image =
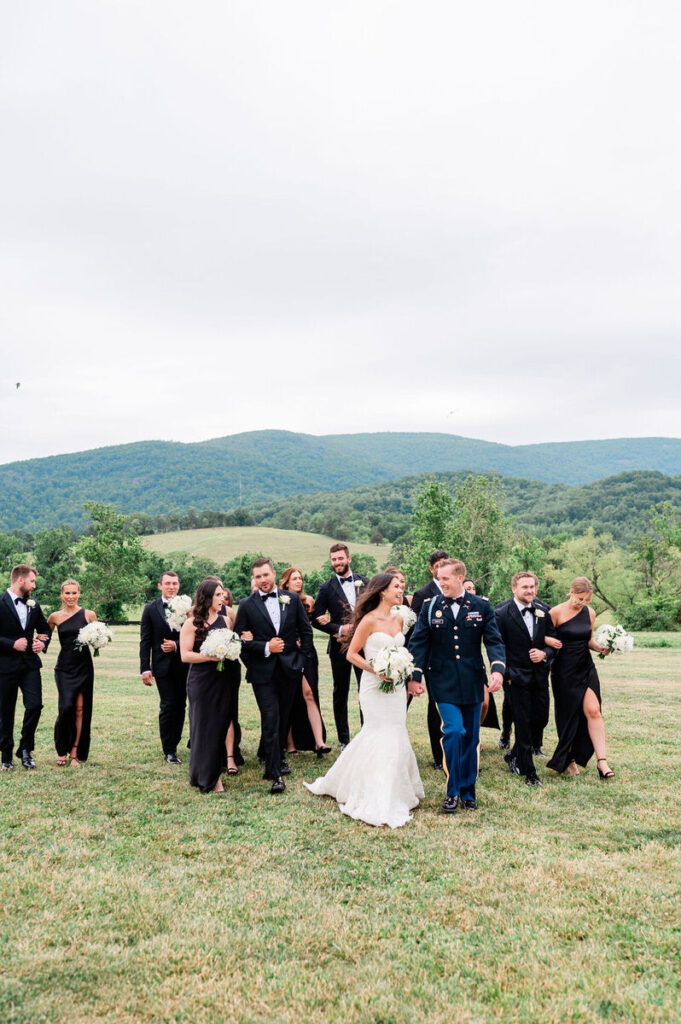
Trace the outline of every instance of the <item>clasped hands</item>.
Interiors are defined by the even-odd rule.
[[[41,637],[40,635],[36,635],[31,644],[31,649],[33,653],[41,653],[45,648],[45,644],[47,637]],[[28,639],[25,637],[21,637],[14,642],[13,647],[16,651],[22,653],[26,651],[28,647]]]

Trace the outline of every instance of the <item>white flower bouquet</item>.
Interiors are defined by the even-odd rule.
[[[218,659],[218,672],[223,670],[225,660],[236,661],[240,657],[242,643],[238,635],[229,628],[220,628],[214,630],[210,630],[202,644],[199,653],[207,657],[213,657]]]
[[[379,688],[382,692],[391,693],[395,691],[396,686],[402,685],[410,678],[415,667],[413,657],[406,648],[395,645],[389,645],[381,650],[370,663],[375,673],[380,676],[386,676],[388,679],[381,679]]]
[[[88,646],[92,649],[94,658],[99,656],[99,651],[113,641],[114,637],[113,631],[109,628],[105,622],[96,620],[81,628],[75,641],[75,645],[78,650],[82,650]]]
[[[595,631],[594,638],[601,647],[606,647],[611,653],[623,653],[633,651],[634,643],[634,639],[632,635],[627,633],[625,629],[619,624],[615,626],[604,624]],[[605,654],[599,653],[599,658],[604,658]]]
[[[192,599],[187,595],[177,595],[169,600],[166,611],[166,618],[169,625],[172,629],[179,632],[187,617],[192,606]]]
[[[403,625],[402,628],[402,632],[405,633],[417,622],[417,615],[406,605],[396,605],[391,608],[390,614],[394,616],[401,616]]]

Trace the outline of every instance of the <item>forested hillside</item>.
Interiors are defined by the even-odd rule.
[[[123,513],[185,513],[189,508],[225,511],[243,506],[262,506],[289,495],[365,487],[415,474],[462,471],[490,472],[552,483],[583,484],[620,472],[645,471],[681,474],[681,439],[647,438],[531,445],[513,447],[445,434],[383,433],[319,437],[283,431],[262,431],[245,433],[194,444],[152,441],[27,461],[0,466],[0,530],[21,529],[33,530],[65,523],[80,529],[84,524],[83,503],[88,500],[114,503]]]

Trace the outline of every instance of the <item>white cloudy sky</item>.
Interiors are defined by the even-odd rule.
[[[282,0],[24,0],[5,8],[0,23],[0,332],[1,342],[0,462],[154,437],[190,441],[268,426],[319,433],[412,429],[442,431],[513,443],[614,436],[681,435],[679,273],[681,249],[679,7],[673,2],[502,0],[418,2]]]

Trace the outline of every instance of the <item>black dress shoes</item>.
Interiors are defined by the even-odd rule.
[[[13,770],[14,766],[12,760],[6,761],[3,760],[1,764],[0,770],[5,771],[9,771]]]
[[[535,773],[534,775],[528,775],[525,781],[528,786],[539,787],[543,785],[541,781]]]
[[[172,764],[180,764],[182,763],[178,756],[176,752],[172,752],[165,755],[165,759],[167,763]]]
[[[534,747],[533,750],[533,755],[540,758],[545,759],[546,755],[543,751],[541,747]]]
[[[515,756],[507,761],[509,773],[516,775],[520,775],[521,773],[519,768]]]
[[[280,764],[281,777],[282,776],[291,774],[291,769],[286,758],[282,758]]]
[[[473,811],[477,809],[477,803],[475,799],[463,799],[461,803],[462,808],[467,811]]]
[[[506,735],[502,734],[500,738],[498,743],[499,749],[506,750],[510,749],[510,737]]]
[[[30,751],[26,750],[21,750],[21,760],[22,764],[25,769],[35,769],[36,765]]]
[[[441,807],[441,811],[446,814],[453,813],[457,810],[460,802],[459,796],[446,796]]]
[[[432,764],[433,769],[439,771],[443,771],[443,767],[442,763],[434,762]]]
[[[286,785],[281,777],[276,777],[278,778],[274,779],[270,788],[270,794],[276,794],[282,793],[286,790]]]

